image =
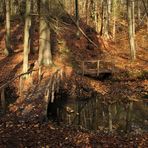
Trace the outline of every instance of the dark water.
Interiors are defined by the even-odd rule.
[[[86,129],[98,131],[108,131],[112,132],[116,131],[123,132],[128,131],[132,132],[133,130],[136,134],[148,131],[148,104],[145,103],[141,101],[142,102],[129,102],[127,103],[117,102],[113,104],[106,104],[101,102],[99,98],[93,98],[95,99],[90,99],[83,101],[77,101],[74,99],[66,99],[69,101],[67,101],[60,106],[57,105],[59,104],[50,104],[49,107],[51,109],[49,112],[49,117],[52,115],[58,122],[58,123],[66,125],[75,125]]]

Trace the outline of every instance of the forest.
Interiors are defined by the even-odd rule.
[[[148,147],[148,0],[0,0],[0,148],[82,148],[144,148]]]

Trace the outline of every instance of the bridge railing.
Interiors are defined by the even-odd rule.
[[[115,65],[113,61],[99,60],[84,60],[86,61],[82,61],[82,75],[89,74],[99,76],[100,73],[107,73],[109,72],[114,73],[116,72],[115,67]]]

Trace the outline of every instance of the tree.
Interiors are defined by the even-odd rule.
[[[127,0],[128,15],[128,27],[129,39],[130,49],[131,55],[131,59],[134,60],[136,59],[136,55],[135,40],[135,24],[134,9],[134,0]]]
[[[102,3],[102,16],[101,31],[101,35],[106,38],[108,39],[109,37],[109,27],[110,17],[109,19],[110,13],[109,15],[110,11],[110,7],[109,4],[111,4],[107,1],[109,0],[104,0]]]
[[[10,40],[10,33],[11,35],[10,30],[10,0],[5,0],[6,10],[6,31],[5,44],[6,48],[5,46],[4,54],[7,56],[11,54],[12,52]]]
[[[90,1],[90,5],[91,9],[90,7],[91,16],[94,26],[92,27],[94,27],[97,32],[98,30],[98,11],[97,13],[98,9],[97,8],[98,4],[97,6],[98,2],[96,0],[92,0]]]
[[[141,11],[140,7],[141,5],[141,1],[139,0],[137,0],[137,14],[138,20],[140,23],[141,17]]]
[[[47,16],[49,12],[48,13],[49,8],[48,10],[49,4],[49,0],[40,0],[39,3],[39,12],[40,16],[39,21],[39,66],[44,65],[48,66],[48,65],[52,64],[52,56],[51,52],[50,37],[50,29],[48,23]]]
[[[0,21],[3,21],[1,19],[3,19],[3,17],[5,14],[4,7],[5,9],[5,3],[4,5],[5,1],[3,0],[0,1]]]
[[[115,40],[116,30],[116,10],[117,0],[113,0],[113,5],[112,3],[113,11],[113,32],[112,30],[113,36],[113,40]]]
[[[75,0],[75,14],[77,27],[79,27],[79,8],[78,5],[79,7],[78,1],[79,0]],[[78,29],[77,34],[78,38],[80,34],[79,30]]]
[[[28,57],[30,50],[31,38],[30,34],[31,30],[31,2],[30,0],[26,0],[26,6],[25,21],[24,36],[24,52],[23,67],[23,71],[25,74],[28,70]]]

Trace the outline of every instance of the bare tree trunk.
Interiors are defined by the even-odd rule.
[[[75,11],[76,23],[79,28],[79,7],[78,0],[75,0]],[[78,38],[80,34],[79,30],[78,29],[77,34]]]
[[[88,0],[86,0],[85,7],[86,13],[85,11],[86,15],[86,24],[88,24]]]
[[[51,64],[52,64],[52,56],[51,52],[50,39],[50,29],[48,24],[47,19],[46,13],[49,13],[45,11],[47,10],[47,7],[49,6],[48,2],[50,1],[46,0],[40,0],[40,18],[39,31],[40,29],[39,33],[39,37],[40,35],[39,40],[39,65],[42,66],[40,65],[45,65],[47,66]]]
[[[127,5],[128,9],[128,26],[129,32],[128,30],[129,34],[129,39],[130,49],[131,55],[131,59],[134,60],[136,59],[136,55],[135,40],[135,25],[134,10],[134,1],[132,0],[128,0],[127,4],[128,6]]]
[[[140,7],[141,1],[139,0],[137,0],[137,12],[138,22],[140,22],[141,18],[141,11]]]
[[[4,51],[4,52],[7,57],[10,53],[11,55],[12,49],[11,48],[10,37],[10,33],[11,35],[10,30],[10,0],[5,0],[6,10],[6,30],[5,45],[6,47]]]
[[[101,31],[101,35],[106,38],[108,39],[109,37],[109,10],[107,9],[109,9],[107,0],[104,0],[102,3],[102,24],[101,29],[102,27]]]
[[[135,0],[132,0],[132,26],[133,32],[132,30],[134,37],[135,40]]]
[[[107,1],[107,5],[108,17],[108,29],[109,31],[110,23],[111,11],[111,2],[112,4],[111,0],[109,0]]]
[[[3,13],[3,6],[4,8],[3,0],[1,0],[0,3],[0,17]]]
[[[23,71],[25,74],[28,70],[28,57],[30,50],[31,36],[30,38],[31,23],[31,17],[30,12],[31,14],[31,2],[30,0],[26,0],[26,8],[25,21],[24,36],[24,52],[23,67]]]
[[[113,40],[115,40],[116,34],[116,10],[117,0],[113,0],[113,7],[112,5],[113,9],[113,32],[112,30],[113,36]]]
[[[97,1],[93,0],[91,2],[92,7],[91,5],[92,8],[91,9],[92,14],[91,15],[93,19],[94,25],[95,30],[98,31],[98,15],[97,8],[98,4],[97,6]]]

